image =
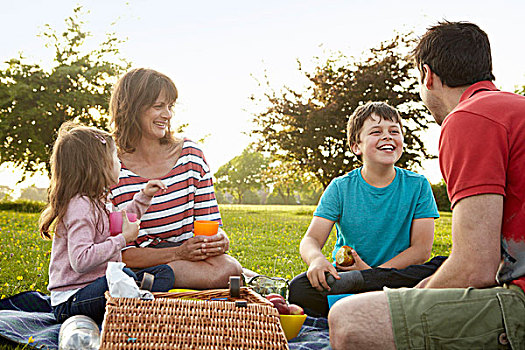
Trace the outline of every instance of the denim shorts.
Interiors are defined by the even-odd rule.
[[[525,349],[525,293],[519,287],[513,285],[509,287],[499,287],[483,289],[412,289],[408,288],[392,289],[385,288],[391,315],[395,342],[397,349],[518,349]]]

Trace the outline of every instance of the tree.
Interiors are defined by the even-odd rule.
[[[13,188],[12,190],[9,186],[1,185],[0,186],[0,201],[12,201],[13,199],[12,194],[13,196]]]
[[[8,67],[0,72],[0,141],[4,147],[0,147],[0,163],[13,162],[15,166],[23,168],[25,175],[39,170],[44,163],[49,171],[49,159],[51,150],[58,128],[64,121],[73,120],[104,129],[108,127],[107,111],[112,84],[117,76],[123,73],[131,65],[119,57],[119,51],[117,47],[121,42],[113,33],[107,35],[107,39],[96,49],[86,53],[82,52],[85,40],[91,34],[82,30],[81,7],[77,7],[72,16],[66,19],[67,29],[59,36],[48,24],[42,35],[49,40],[47,47],[52,47],[55,51],[53,66],[48,72],[39,65],[32,63],[25,63],[26,59],[21,55],[6,62]]]
[[[301,169],[289,162],[282,162],[277,160],[271,164],[265,170],[262,175],[266,183],[270,185],[273,189],[270,195],[272,197],[278,197],[278,204],[296,204],[296,191],[300,188],[302,180],[301,175]]]
[[[26,188],[21,191],[20,199],[25,199],[29,200],[46,202],[47,200],[47,189],[45,188],[40,188],[33,185],[31,186]]]
[[[443,179],[439,184],[431,184],[432,191],[439,211],[445,211],[450,212],[451,210],[451,203],[448,196],[446,183],[445,183]]]
[[[422,158],[430,158],[419,136],[419,132],[427,128],[429,116],[418,95],[417,79],[412,72],[413,64],[407,58],[409,46],[415,41],[410,35],[396,37],[371,50],[367,56],[361,60],[350,59],[341,54],[337,56],[333,55],[324,62],[319,59],[313,73],[303,71],[299,61],[299,69],[311,84],[301,93],[285,86],[278,92],[271,88],[267,77],[266,82],[268,89],[261,98],[252,97],[255,102],[265,106],[263,110],[255,115],[254,121],[256,126],[252,134],[260,137],[258,150],[268,152],[314,175],[325,188],[332,179],[353,169],[360,164],[358,160],[350,151],[346,143],[346,124],[350,115],[356,107],[369,101],[384,101],[397,108],[403,119],[406,150],[397,165],[409,168],[416,164],[421,165]]]
[[[254,192],[263,186],[263,183],[261,174],[268,164],[268,160],[259,152],[253,152],[249,147],[243,151],[241,155],[235,157],[227,163],[220,167],[214,175],[216,179],[216,186],[218,190],[227,191],[232,194],[238,203],[243,203],[244,196],[249,192]]]
[[[262,174],[265,184],[271,187],[272,191],[268,199],[269,204],[316,204],[318,199],[318,192],[322,191],[322,187],[316,178],[310,173],[305,172],[295,164],[275,160],[269,164]]]

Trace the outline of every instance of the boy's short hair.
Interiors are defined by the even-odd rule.
[[[349,119],[347,125],[347,131],[348,145],[351,146],[360,142],[359,135],[366,119],[370,118],[374,114],[383,119],[398,123],[402,133],[402,123],[398,110],[384,102],[369,102],[364,105],[357,107]]]
[[[424,75],[423,65],[427,64],[443,83],[450,87],[455,87],[469,85],[485,80],[491,81],[495,80],[492,70],[491,48],[487,34],[476,25],[468,22],[451,22],[445,21],[429,28],[421,38],[418,44],[411,54],[420,72]]]

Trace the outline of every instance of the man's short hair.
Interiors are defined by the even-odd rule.
[[[402,123],[398,110],[384,102],[369,102],[364,105],[357,107],[349,119],[347,125],[347,140],[349,147],[360,142],[359,136],[365,120],[375,115],[382,119],[388,120],[399,124],[402,132]]]
[[[424,74],[423,65],[427,64],[435,74],[437,74],[443,83],[450,87],[455,87],[469,85],[485,80],[493,81],[495,78],[492,72],[492,62],[490,44],[487,34],[476,25],[468,22],[450,22],[446,21],[429,28],[413,51],[413,57],[419,70]]]

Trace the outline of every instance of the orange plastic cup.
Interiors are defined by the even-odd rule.
[[[194,222],[194,234],[197,235],[212,236],[218,233],[219,223],[218,221],[213,221],[199,220]]]

